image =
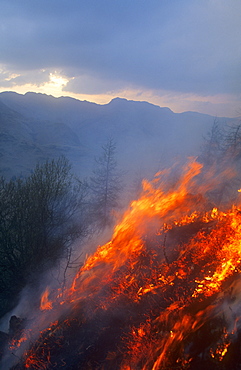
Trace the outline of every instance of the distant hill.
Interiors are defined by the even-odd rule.
[[[37,162],[41,162],[48,158],[55,158],[63,154],[72,162],[74,170],[78,176],[84,177],[89,175],[93,167],[94,157],[101,153],[101,146],[105,144],[108,138],[112,137],[117,145],[117,158],[120,166],[130,178],[134,178],[136,174],[150,176],[161,167],[168,165],[175,157],[198,155],[203,138],[211,128],[215,118],[211,116],[194,112],[174,113],[168,108],[163,108],[144,102],[129,101],[124,99],[116,98],[106,105],[100,105],[67,97],[55,98],[44,94],[28,93],[23,95],[12,92],[2,92],[0,96],[0,170],[2,175],[8,178],[21,175],[25,176],[31,171]],[[221,123],[233,120],[228,118],[217,118]]]

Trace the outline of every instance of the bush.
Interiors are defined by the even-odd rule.
[[[15,302],[16,296],[25,285],[31,276],[41,272],[46,268],[53,265],[67,250],[69,246],[76,238],[85,233],[85,229],[82,214],[85,191],[82,183],[74,178],[70,171],[71,167],[69,162],[62,156],[59,160],[48,161],[42,165],[37,165],[34,171],[28,178],[12,180],[8,182],[1,178],[0,183],[0,308],[0,315],[6,312]]]

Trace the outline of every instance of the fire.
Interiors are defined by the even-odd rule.
[[[28,336],[23,333],[21,337],[19,339],[15,339],[15,337],[10,343],[10,344],[9,348],[13,351],[19,347],[20,347],[22,343],[28,340]]]
[[[43,293],[41,297],[40,306],[40,310],[44,311],[45,310],[51,310],[52,308],[52,303],[49,299],[49,288],[47,287]]]
[[[176,216],[175,211],[187,211],[190,204],[189,191],[192,185],[192,180],[201,170],[202,166],[198,163],[194,161],[188,164],[184,171],[184,174],[180,183],[176,189],[171,189],[164,193],[164,184],[162,176],[167,174],[166,172],[158,174],[152,183],[148,183],[145,179],[143,182],[143,195],[137,200],[132,202],[130,209],[125,214],[120,224],[115,227],[112,240],[106,244],[98,248],[95,254],[89,257],[83,267],[77,275],[72,286],[71,292],[76,292],[78,279],[81,277],[81,282],[80,289],[86,291],[85,276],[83,279],[83,273],[95,270],[96,273],[87,278],[87,286],[93,285],[91,281],[96,279],[98,274],[97,267],[102,266],[99,270],[101,275],[98,279],[103,280],[107,273],[112,273],[118,270],[129,259],[131,255],[138,255],[144,249],[143,237],[148,234],[148,229],[152,224],[154,220],[160,220],[168,216],[169,220],[173,220]]]
[[[129,209],[115,228],[111,240],[98,248],[94,254],[89,257],[77,273],[71,285],[61,295],[61,303],[58,299],[60,292],[55,293],[56,298],[50,301],[49,287],[42,293],[40,308],[42,315],[58,315],[54,324],[46,325],[39,337],[26,354],[24,361],[25,368],[36,369],[65,368],[91,369],[150,370],[159,370],[167,368],[195,369],[198,361],[203,363],[203,368],[208,368],[213,361],[224,363],[235,343],[235,336],[239,327],[238,309],[232,294],[240,295],[238,281],[241,271],[241,211],[234,207],[224,213],[215,207],[208,208],[201,193],[204,189],[198,184],[197,177],[203,166],[192,159],[184,169],[180,179],[171,186],[167,186],[166,176],[171,175],[171,171],[165,171],[158,174],[152,182],[143,181],[143,193],[139,199],[132,202]],[[199,195],[193,192],[198,189]],[[205,185],[204,192],[209,188]]]

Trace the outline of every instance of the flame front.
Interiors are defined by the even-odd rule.
[[[43,331],[34,345],[29,349],[24,360],[24,366],[31,369],[44,368],[109,369],[133,370],[194,369],[200,359],[207,365],[213,361],[225,363],[225,359],[232,348],[239,323],[239,313],[237,298],[240,294],[239,280],[241,257],[241,212],[235,207],[224,213],[215,208],[208,210],[202,196],[194,193],[195,189],[203,190],[194,180],[203,167],[198,163],[191,160],[184,170],[180,180],[168,188],[166,182],[167,171],[158,174],[152,183],[143,181],[143,195],[137,200],[132,202],[130,208],[124,215],[121,222],[115,227],[111,241],[97,248],[96,252],[88,258],[75,277],[71,285],[61,296],[56,291],[56,298],[53,305],[49,300],[49,290],[45,291],[41,301],[41,310],[56,312],[58,320]],[[57,307],[61,307],[61,319],[58,311]]]

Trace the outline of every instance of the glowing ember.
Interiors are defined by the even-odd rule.
[[[129,210],[124,215],[122,220],[115,228],[111,241],[97,248],[96,252],[90,257],[76,275],[69,289],[65,289],[59,301],[59,292],[56,292],[56,299],[49,300],[49,288],[46,289],[41,298],[42,315],[51,315],[56,319],[55,323],[46,325],[35,342],[15,369],[50,369],[54,368],[85,369],[155,370],[168,369],[184,369],[209,368],[215,369],[222,363],[222,369],[231,369],[229,352],[234,351],[239,325],[239,309],[234,298],[240,296],[239,276],[241,272],[241,212],[235,207],[226,212],[221,212],[215,207],[207,207],[204,199],[200,194],[203,188],[195,183],[195,177],[200,173],[202,166],[193,160],[184,169],[183,174],[175,186],[167,186],[165,178],[169,171],[159,173],[152,183],[143,181],[143,193],[139,199],[132,202]],[[195,188],[199,191],[199,195],[194,195]],[[241,354],[237,361],[241,361]]]

